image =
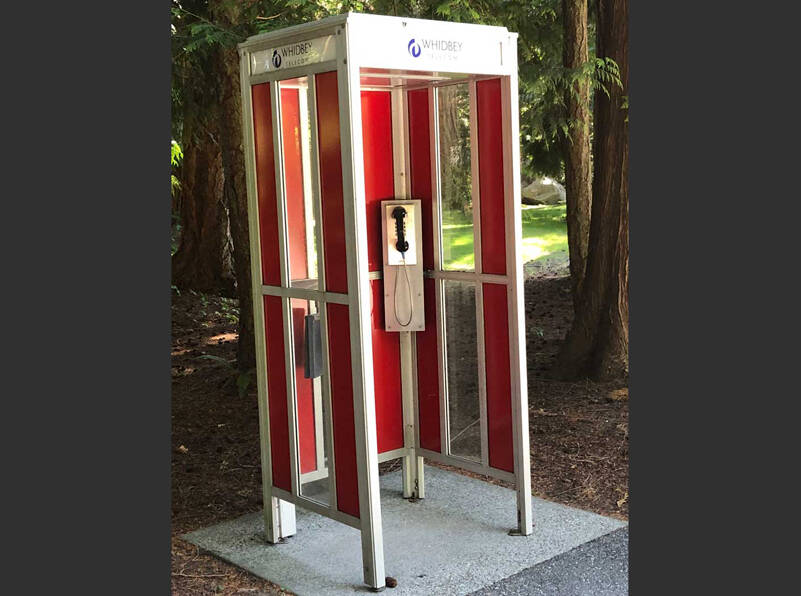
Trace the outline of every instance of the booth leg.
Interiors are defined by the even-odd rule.
[[[269,501],[272,505],[264,508],[264,513],[265,533],[268,542],[272,544],[280,543],[281,539],[296,534],[296,525],[295,508],[294,504],[279,499],[274,497],[270,497]]]
[[[403,491],[403,498],[421,499],[425,498],[424,479],[424,457],[414,455],[410,455],[403,458],[402,463]]]
[[[374,542],[374,537],[371,532],[362,530],[362,561],[363,559],[364,583],[374,592],[379,592],[384,590],[386,586],[386,581],[383,556],[383,545],[376,546]]]
[[[404,436],[404,445],[409,452],[402,460],[403,498],[424,498],[423,457],[417,456],[415,450],[416,439],[415,424],[414,375],[412,332],[399,332],[400,348]]]

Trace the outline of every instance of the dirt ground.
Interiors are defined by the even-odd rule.
[[[238,594],[285,594],[278,587],[202,552],[177,535],[261,509],[257,403],[253,386],[244,398],[238,395],[233,364],[236,348],[236,300],[173,290],[172,325],[172,590],[175,595]],[[625,383],[559,382],[547,376],[572,315],[569,279],[561,269],[527,267],[526,308],[532,478],[532,492],[537,496],[627,520],[628,512],[628,391]],[[380,466],[383,472],[399,466],[399,461]]]

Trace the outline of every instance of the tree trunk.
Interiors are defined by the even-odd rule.
[[[628,373],[628,261],[629,249],[628,226],[628,135],[627,112],[623,107],[623,101],[628,91],[628,0],[598,0],[597,56],[612,58],[619,66],[622,89],[615,85],[609,85],[609,98],[602,91],[595,94],[594,133],[594,170],[592,188],[592,208],[586,272],[575,318],[558,357],[557,374],[564,378],[590,377],[599,380],[623,377]]]
[[[246,177],[242,130],[242,112],[240,94],[239,60],[236,48],[221,47],[217,52],[216,72],[219,95],[219,127],[223,169],[225,173],[224,200],[228,211],[233,252],[233,261],[239,305],[238,341],[237,356],[239,371],[247,371],[256,367],[248,219]],[[240,17],[240,6],[234,3],[227,5],[220,3],[212,7],[212,13],[218,21],[230,25],[236,25]]]
[[[455,85],[440,88],[438,94],[439,100],[438,109],[440,164],[442,171],[441,181],[442,189],[442,202],[446,209],[453,210],[458,210],[467,215],[466,204],[470,199],[460,193],[456,180],[461,177],[463,164],[460,160],[461,153],[459,145],[458,116],[458,99],[459,88]],[[469,171],[465,172],[469,176]]]
[[[226,289],[227,283],[224,278],[223,247],[226,235],[225,214],[222,203],[223,181],[223,169],[219,147],[192,117],[185,119],[182,146],[184,153],[182,168],[181,206],[180,211],[182,228],[179,246],[172,259],[172,272],[173,282],[177,287],[205,292],[214,292]]]
[[[578,310],[578,298],[581,293],[585,272],[589,237],[591,197],[590,96],[590,80],[582,79],[565,93],[566,115],[570,126],[569,131],[563,140],[563,153],[565,168],[566,210],[570,266],[574,303],[574,311]],[[588,21],[587,0],[562,0],[564,25],[563,48],[563,66],[568,69],[577,69],[588,61]]]

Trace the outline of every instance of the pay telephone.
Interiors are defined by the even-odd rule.
[[[382,218],[383,261],[385,331],[423,331],[425,327],[423,292],[421,205],[420,200],[386,200],[381,202]]]
[[[392,216],[395,220],[396,243],[395,247],[398,252],[402,253],[402,256],[405,260],[405,253],[409,248],[409,243],[406,239],[406,227],[405,220],[408,214],[407,210],[403,206],[399,205],[392,208]]]

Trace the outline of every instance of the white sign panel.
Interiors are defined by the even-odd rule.
[[[405,20],[393,18],[378,24],[360,23],[356,34],[351,36],[355,57],[361,66],[379,67],[411,70],[489,74],[505,74],[504,53],[509,51],[508,34],[502,35],[496,27],[477,26],[411,19]]]
[[[258,51],[251,53],[251,76],[271,71],[275,71],[328,61],[336,59],[336,49],[335,36],[330,35],[322,37],[296,42],[273,48]]]

